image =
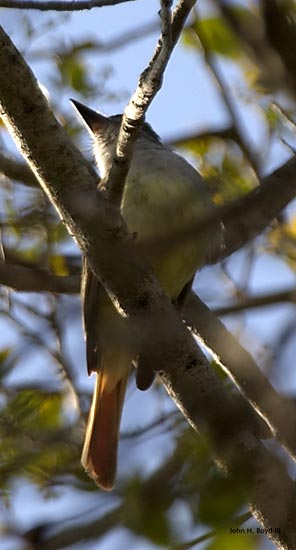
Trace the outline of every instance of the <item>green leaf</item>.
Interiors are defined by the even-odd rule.
[[[64,276],[70,275],[69,274],[69,269],[66,261],[63,255],[61,255],[55,254],[57,255],[52,255],[50,258],[50,267],[52,271],[55,275]]]
[[[236,36],[222,17],[213,17],[206,19],[196,19],[192,26],[202,43],[209,52],[236,59],[241,53],[240,48],[240,44]]]
[[[62,77],[62,81],[65,86],[70,86],[81,93],[87,93],[90,88],[89,77],[86,64],[80,59],[78,55],[74,54],[62,56],[59,57],[59,65],[60,73]]]

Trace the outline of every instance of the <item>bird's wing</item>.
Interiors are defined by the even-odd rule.
[[[81,288],[81,293],[83,312],[83,320],[86,343],[87,366],[89,375],[93,371],[97,371],[99,367],[101,356],[100,321],[100,309],[99,304],[101,300],[101,294],[106,294],[106,291],[100,282],[92,272],[85,257],[83,258]]]

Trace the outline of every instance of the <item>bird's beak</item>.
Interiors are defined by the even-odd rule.
[[[108,120],[108,118],[101,114],[93,110],[81,103],[73,99],[70,99],[76,109],[81,117],[88,127],[93,133],[97,131],[102,130],[106,124]]]

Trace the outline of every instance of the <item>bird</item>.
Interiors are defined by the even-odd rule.
[[[117,455],[120,425],[127,384],[132,365],[137,361],[136,350],[125,318],[113,304],[102,283],[94,276],[85,257],[83,263],[82,290],[84,328],[86,339],[87,368],[89,373],[96,372],[96,380],[92,402],[87,423],[81,461],[85,470],[101,489],[110,490],[114,487],[117,465]],[[145,121],[137,136],[121,202],[121,213],[129,230],[137,242],[160,238],[168,239],[172,231],[190,226],[213,206],[208,184],[188,161],[162,142],[157,133]],[[183,242],[172,243],[160,254],[150,250],[145,257],[172,302],[179,306],[184,301],[197,269],[204,264],[213,246],[213,240],[207,231],[200,236],[194,235]],[[95,161],[102,181],[107,181],[115,151],[123,115],[106,116],[75,100],[71,100],[92,137]],[[139,389],[147,389],[153,381],[153,374],[146,379],[136,378]]]

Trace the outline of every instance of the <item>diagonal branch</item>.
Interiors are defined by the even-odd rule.
[[[251,514],[247,512],[235,517],[232,521],[230,526],[228,521],[227,524],[218,526],[219,528],[214,529],[185,542],[175,545],[169,548],[169,550],[189,550],[194,547],[203,542],[207,541],[212,538],[219,537],[224,530],[228,532],[235,527],[239,527],[251,518]]]
[[[150,250],[161,255],[170,246],[175,246],[176,242],[181,243],[195,235],[201,239],[201,235],[214,229],[220,220],[224,225],[223,247],[217,249],[208,260],[209,263],[214,263],[228,256],[261,233],[273,220],[296,196],[296,155],[285,164],[264,179],[262,184],[247,194],[224,205],[215,207],[208,213],[198,219],[192,224],[179,230],[171,231],[169,239],[165,238],[150,239],[137,245],[145,255]]]
[[[280,549],[292,549],[296,547],[296,498],[294,485],[283,464],[253,436],[233,400],[214,371],[208,364],[149,268],[137,253],[118,210],[107,203],[96,188],[96,175],[70,141],[49,110],[48,105],[31,71],[4,31],[0,27],[0,61],[1,69],[0,90],[1,114],[19,148],[23,153],[42,186],[87,258],[92,269],[104,284],[112,298],[118,301],[127,318],[135,341],[143,352],[147,361],[158,367],[162,382],[188,421],[194,428],[209,436],[219,465],[237,480],[247,479],[250,490],[249,500],[253,513],[267,530],[277,525],[278,531],[268,532]]]
[[[247,398],[264,417],[272,429],[274,434],[286,447],[292,455],[296,457],[296,443],[294,435],[296,430],[293,420],[296,416],[295,405],[288,400],[281,398],[263,375],[251,356],[235,339],[226,328],[198,297],[193,295],[187,305],[184,313],[187,324],[200,334],[208,347],[218,356],[221,364]],[[0,283],[9,287],[21,291],[64,293],[79,293],[80,279],[79,275],[73,275],[62,277],[51,274],[45,269],[29,267],[13,264],[0,263]],[[295,301],[295,287],[277,294],[260,297],[250,304],[254,307],[271,302],[284,300]],[[291,420],[288,425],[286,421],[288,415]],[[239,304],[237,310],[241,309]],[[232,307],[231,312],[236,309]]]
[[[133,151],[133,146],[142,125],[144,121],[147,110],[157,93],[161,89],[163,75],[173,50],[177,42],[187,18],[196,0],[179,0],[174,12],[173,17],[171,17],[171,1],[165,0],[160,0],[161,6],[160,14],[161,22],[161,36],[151,60],[148,66],[142,73],[139,78],[138,85],[127,106],[124,113],[118,138],[116,154],[111,167],[106,185],[109,191],[109,195],[111,202],[119,207],[124,191],[125,181],[129,168]]]
[[[211,50],[207,45],[205,34],[200,26],[198,33],[197,30],[196,25],[192,25],[192,29],[203,50],[207,70],[209,71],[214,83],[219,90],[220,95],[226,109],[231,119],[236,134],[235,138],[243,153],[256,174],[258,173],[259,161],[260,160],[259,156],[252,151],[250,145],[250,140],[248,139],[248,135],[243,123],[242,117],[239,116],[238,110],[236,107],[234,97],[232,97],[228,84],[222,73],[219,69],[219,66]],[[195,17],[197,22],[199,20],[199,16],[197,10],[195,10]]]
[[[192,327],[194,331],[200,335],[207,346],[214,351],[222,368],[230,377],[246,398],[263,417],[271,428],[275,436],[289,451],[292,457],[296,458],[296,406],[294,402],[279,395],[258,367],[252,357],[238,342],[211,310],[195,294],[191,293],[190,298],[185,306],[184,315],[187,324]]]
[[[162,254],[163,246],[166,250],[170,243],[174,243],[178,240],[183,241],[187,238],[192,238],[193,233],[200,236],[201,232],[210,230],[218,220],[222,221],[225,229],[223,247],[208,259],[209,263],[214,263],[228,256],[249,242],[267,228],[280,213],[296,196],[296,158],[295,156],[271,174],[265,177],[260,186],[243,196],[225,205],[214,208],[212,213],[207,213],[204,217],[200,217],[194,225],[170,235],[170,242],[164,239],[150,240],[146,243],[142,243],[139,247],[144,252],[151,247],[154,253]],[[29,185],[36,186],[38,182],[31,169],[24,164],[0,154],[0,172],[6,176]]]

